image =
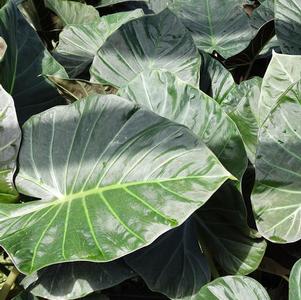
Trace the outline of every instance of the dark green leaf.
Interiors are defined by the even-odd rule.
[[[255,230],[249,228],[247,222],[247,215],[243,199],[241,194],[230,181],[221,187],[208,202],[197,211],[193,216],[197,223],[198,228],[199,242],[202,249],[206,249],[206,255],[209,254],[214,263],[216,268],[226,274],[241,275],[245,275],[250,273],[257,269],[264,255],[266,247],[266,243]]]
[[[92,82],[97,82],[110,84],[116,87],[122,87],[126,85],[143,71],[157,69],[172,72],[180,78],[194,85],[198,85],[199,79],[200,57],[189,32],[181,23],[176,16],[167,9],[157,15],[143,17],[125,24],[111,35],[97,53],[90,70]]]
[[[12,1],[11,1],[0,10],[0,34],[5,40],[8,46],[5,56],[0,65],[0,84],[13,96],[18,117],[20,123],[22,123],[32,115],[45,110],[53,106],[65,103],[63,98],[59,96],[58,92],[48,82],[41,74],[44,73],[51,74],[55,73],[63,75],[67,77],[67,75],[62,68],[50,55],[44,47],[38,36],[32,27],[28,24]]]
[[[195,222],[193,219],[188,219],[183,225],[164,234],[156,241],[149,246],[133,253],[125,257],[126,263],[138,273],[146,283],[150,289],[164,294],[171,298],[181,298],[187,296],[196,294],[202,286],[210,280],[210,272],[207,261],[203,254],[197,238]]]
[[[290,54],[301,55],[301,4],[300,0],[277,0],[275,3],[275,11],[276,29],[276,33],[278,38],[280,42],[282,53]]]
[[[111,287],[133,276],[134,272],[124,263],[122,259],[107,263],[77,262],[65,263],[47,267],[26,277],[22,280],[21,285],[29,292],[36,296],[48,299],[56,300],[64,299],[64,300],[81,298],[93,292]]]

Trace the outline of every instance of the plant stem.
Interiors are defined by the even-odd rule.
[[[16,279],[20,273],[14,266],[13,268],[9,274],[9,275],[6,280],[1,290],[0,291],[0,300],[5,300],[7,297],[11,289],[14,284]]]

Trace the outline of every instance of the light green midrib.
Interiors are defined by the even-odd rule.
[[[51,205],[59,204],[63,202],[66,202],[81,198],[86,197],[90,195],[99,194],[110,191],[127,188],[133,186],[149,185],[167,182],[171,182],[185,180],[201,180],[207,178],[221,178],[219,179],[230,177],[226,174],[227,173],[213,176],[200,175],[198,176],[192,176],[172,178],[156,180],[144,181],[131,182],[123,183],[118,183],[105,186],[97,187],[83,191],[78,192],[73,194],[69,194],[63,195],[61,197],[57,197],[53,198],[56,200],[52,201],[51,200]]]
[[[147,181],[132,182],[124,183],[119,183],[106,186],[98,187],[84,191],[82,191],[72,194],[68,194],[63,197],[56,200],[56,201],[61,203],[62,202],[69,201],[80,198],[86,197],[90,195],[97,194],[102,194],[102,193],[114,190],[121,189],[133,186],[139,186],[144,185],[155,184],[165,182],[171,182],[175,181],[196,179],[209,178],[207,177],[214,178],[219,178],[223,176],[187,176],[189,177],[174,178],[157,180]]]

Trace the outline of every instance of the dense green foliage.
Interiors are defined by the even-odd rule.
[[[247,0],[118,0],[80,1],[58,0],[0,0],[0,268],[1,282],[0,299],[105,299],[128,298],[123,284],[131,284],[142,289],[139,296],[146,294],[153,299],[206,300],[236,300],[301,299],[301,67],[301,2],[296,0],[255,1]]]

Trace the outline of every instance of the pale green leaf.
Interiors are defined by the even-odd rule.
[[[243,276],[224,276],[226,277],[221,277],[211,282],[202,288],[199,293],[198,296],[190,298],[184,299],[186,300],[190,299],[191,300],[241,300],[270,300],[269,295],[261,284],[255,280],[249,277]]]
[[[4,247],[19,269],[25,273],[30,273],[48,265],[61,262],[80,260],[103,262],[115,259],[151,243],[161,234],[182,223],[197,209],[202,206],[230,175],[222,166],[214,154],[193,134],[184,126],[172,122],[144,109],[138,109],[135,105],[116,96],[93,96],[66,106],[59,106],[31,118],[23,127],[23,141],[19,155],[20,169],[16,179],[17,188],[21,193],[43,199],[23,204],[5,204],[0,207],[0,244]],[[24,239],[24,235],[32,238]]]
[[[21,130],[20,130],[12,97],[3,89],[0,84],[0,202],[10,202],[15,201],[18,196],[18,194],[14,186],[13,179],[14,172],[16,167],[16,162],[20,144],[21,138]]]
[[[227,169],[240,180],[244,172],[247,164],[247,158],[240,134],[235,124],[214,100],[198,89],[182,81],[169,72],[156,71],[146,72],[140,74],[125,87],[119,90],[119,95],[133,102],[148,108],[158,114],[171,120],[185,125],[193,131],[215,154]]]
[[[290,274],[289,283],[289,300],[296,300],[301,299],[301,259],[299,259],[295,264],[292,269]]]
[[[256,181],[254,189],[252,193],[252,201],[255,218],[259,232],[266,238],[274,242],[283,243],[298,241],[301,237],[301,204],[300,200],[301,190],[300,179],[301,181],[301,157],[300,153],[301,145],[301,125],[300,121],[301,117],[301,80],[288,88],[286,92],[279,99],[277,105],[270,114],[264,123],[259,133],[258,145],[255,164],[256,172]]]

